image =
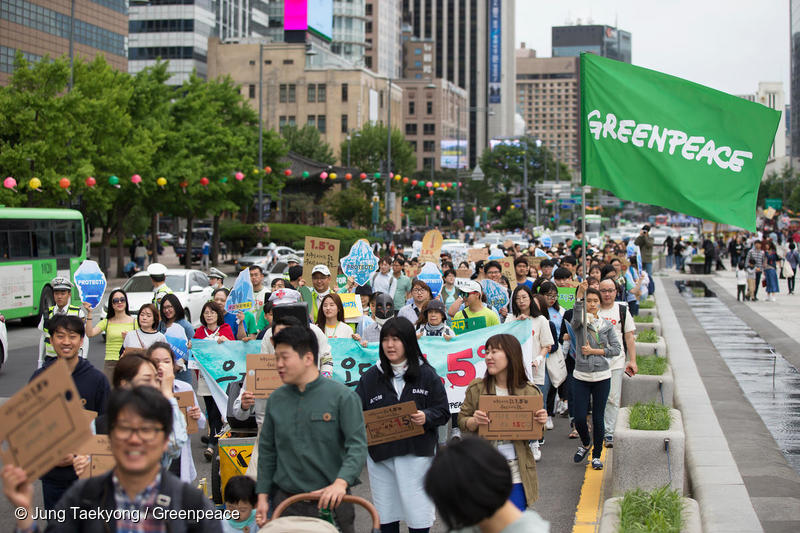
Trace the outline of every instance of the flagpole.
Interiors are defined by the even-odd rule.
[[[585,187],[582,183],[581,187],[582,205],[582,219],[581,223],[582,241],[582,261],[583,277],[584,281],[588,281],[586,260],[587,252],[587,246],[586,223],[585,219],[586,215],[586,192]],[[586,295],[584,292],[584,304],[582,317],[584,335],[586,339],[586,327],[587,322],[586,311]]]

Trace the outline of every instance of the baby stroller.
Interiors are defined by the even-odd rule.
[[[260,529],[258,533],[335,533],[339,530],[334,525],[319,518],[292,516],[281,517],[282,513],[291,505],[299,501],[315,501],[319,499],[319,494],[303,493],[288,498],[278,505],[274,512],[271,520]],[[360,497],[345,494],[342,501],[352,503],[362,506],[370,513],[372,520],[372,526],[371,533],[380,533],[380,522],[377,510],[372,503]]]

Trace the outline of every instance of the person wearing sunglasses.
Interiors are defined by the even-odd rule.
[[[98,324],[92,327],[92,308],[88,303],[84,303],[87,315],[87,324],[86,335],[92,338],[104,332],[106,339],[103,372],[109,381],[113,380],[114,369],[119,359],[125,335],[135,329],[135,319],[129,312],[127,295],[124,290],[118,288],[111,291],[108,298],[107,307],[107,316],[98,322]]]

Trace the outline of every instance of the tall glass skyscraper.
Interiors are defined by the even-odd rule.
[[[790,39],[791,52],[790,64],[791,72],[791,77],[790,118],[788,127],[791,133],[790,148],[792,157],[796,157],[800,156],[800,0],[790,0],[791,41]]]
[[[579,56],[581,52],[590,52],[605,57],[629,63],[632,61],[631,33],[606,25],[575,25],[573,26],[557,26],[552,28],[552,57],[574,57]]]

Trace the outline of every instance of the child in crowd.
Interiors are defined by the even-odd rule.
[[[223,522],[223,533],[257,533],[258,529],[255,520],[255,508],[257,503],[256,486],[255,480],[246,476],[240,475],[231,477],[225,486],[224,495],[225,506],[227,511],[238,512],[238,517],[229,519]]]
[[[447,341],[451,340],[455,335],[452,329],[446,324],[447,317],[444,305],[441,300],[433,299],[425,304],[416,325],[417,338],[424,336],[441,336]]]
[[[745,267],[745,262],[741,260],[738,264],[736,275],[737,283],[737,301],[740,301],[740,295],[741,297],[741,301],[745,301],[749,298],[746,292],[747,288],[748,273]]]
[[[747,269],[747,291],[746,300],[749,301],[753,299],[755,294],[756,285],[756,281],[755,258],[750,258]]]

